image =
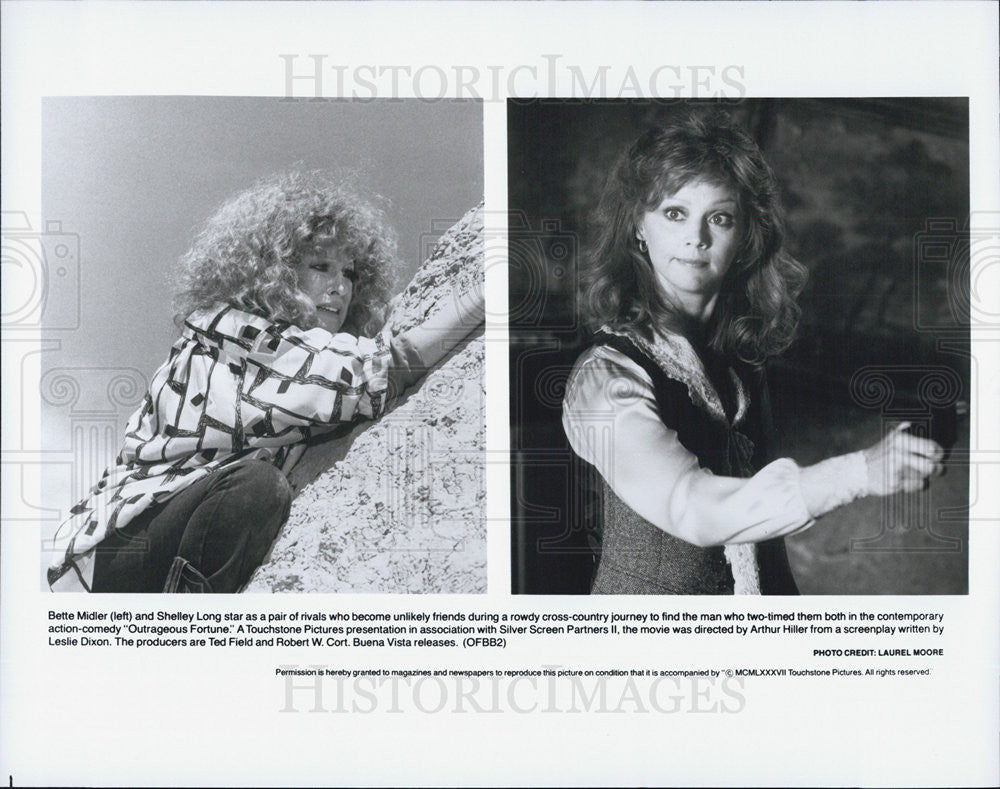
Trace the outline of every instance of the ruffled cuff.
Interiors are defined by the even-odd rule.
[[[808,468],[808,478],[803,478],[803,483],[809,486],[809,508],[814,518],[868,494],[868,473],[866,460],[862,451],[827,459]]]

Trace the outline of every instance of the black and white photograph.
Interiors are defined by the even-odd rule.
[[[1000,567],[1000,55],[998,6],[989,0],[538,2],[298,0],[24,0],[0,3],[2,147],[2,500],[0,504],[0,784],[18,786],[998,786]]]
[[[45,484],[45,498],[66,516],[43,542],[46,580],[53,591],[125,592],[473,592],[485,590],[484,488],[477,462],[483,442],[482,110],[479,102],[316,102],[220,97],[72,97],[46,99],[42,106],[44,252],[60,271],[42,316],[44,334],[54,347],[42,356],[41,393],[48,451],[66,456]]]
[[[734,101],[546,101],[509,104],[512,501],[513,591],[531,594],[964,594],[968,589],[969,369],[968,107],[965,98],[899,99],[769,99]]]

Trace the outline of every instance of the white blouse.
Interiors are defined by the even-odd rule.
[[[563,407],[563,426],[573,451],[594,466],[618,497],[644,519],[674,536],[702,547],[734,543],[754,543],[775,537],[792,535],[808,528],[815,522],[806,507],[800,486],[800,468],[789,458],[772,462],[750,478],[721,477],[700,466],[697,457],[680,443],[676,431],[665,426],[659,418],[651,379],[639,365],[620,352],[607,346],[594,346],[579,358],[568,380]],[[686,383],[693,401],[718,419],[725,419],[699,360],[685,340],[672,336],[666,352],[688,372]],[[738,386],[740,403],[736,419],[737,427],[746,416],[747,397]]]

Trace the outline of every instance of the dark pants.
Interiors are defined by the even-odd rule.
[[[237,592],[264,558],[289,513],[292,491],[284,475],[268,462],[250,459],[223,467],[191,485],[167,501],[143,513],[97,547],[92,592]]]

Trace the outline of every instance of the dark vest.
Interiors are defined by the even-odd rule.
[[[734,580],[721,546],[702,548],[666,533],[636,514],[602,479],[603,519],[599,557],[591,592],[602,594],[733,594]],[[653,359],[626,337],[599,332],[595,342],[618,350],[637,364],[651,377],[659,418],[665,426],[677,433],[680,443],[697,457],[700,465],[720,476],[750,477],[767,463],[767,438],[770,434],[769,407],[763,372],[746,367],[737,371],[750,397],[750,408],[739,430],[731,425],[732,414],[725,424],[691,402],[686,385],[668,376]],[[756,545],[762,594],[798,594],[781,538]]]

